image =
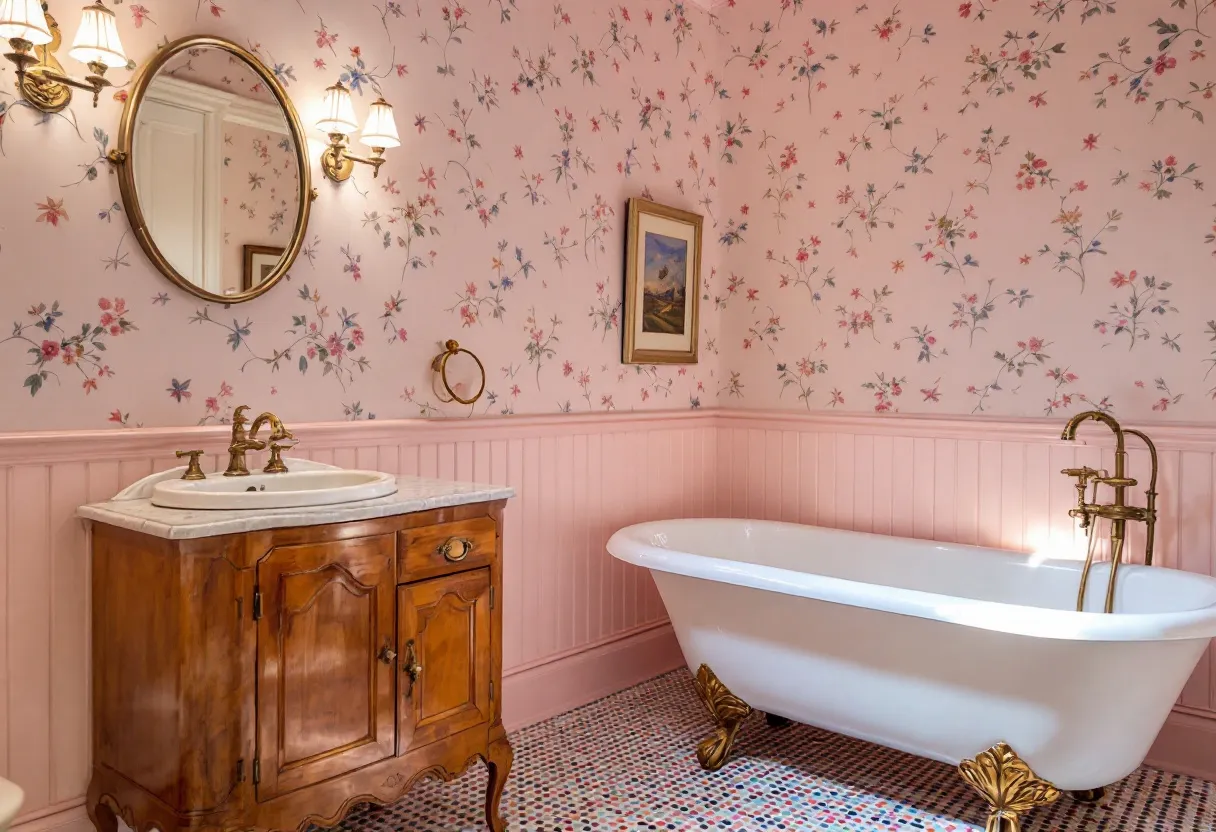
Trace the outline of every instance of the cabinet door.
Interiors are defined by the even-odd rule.
[[[399,643],[401,652],[399,690],[400,750],[403,754],[491,719],[491,660],[490,569],[480,569],[399,587]]]
[[[356,769],[391,756],[395,751],[393,629],[395,535],[275,548],[258,566],[258,582],[263,601],[258,631],[258,800],[264,800]]]

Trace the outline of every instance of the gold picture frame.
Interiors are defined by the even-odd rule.
[[[281,247],[247,244],[243,246],[242,293],[250,292],[262,283],[272,277],[282,259],[285,249]]]
[[[125,103],[115,148],[110,151],[108,158],[116,170],[124,209],[138,243],[155,267],[178,287],[201,299],[226,304],[245,302],[264,294],[286,276],[303,247],[312,201],[315,197],[312,187],[307,138],[303,125],[285,89],[271,70],[255,55],[235,42],[212,36],[187,36],[166,44],[139,70]],[[299,179],[294,212],[288,211],[288,221],[292,223],[292,235],[277,266],[266,280],[250,289],[229,295],[217,294],[198,286],[178,272],[161,251],[152,237],[136,190],[135,165],[132,155],[139,110],[157,73],[179,54],[205,48],[219,49],[247,64],[266,86],[280,108],[289,129],[299,170]]]
[[[698,339],[703,216],[640,198],[629,199],[625,265],[625,296],[623,322],[623,364],[694,364],[698,362]]]

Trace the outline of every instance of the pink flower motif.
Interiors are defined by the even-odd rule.
[[[1028,350],[1032,353],[1038,353],[1042,351],[1043,347],[1043,342],[1041,339],[1031,337],[1027,344]]]
[[[100,320],[100,325],[104,327],[108,327],[115,321],[114,315],[109,312],[106,312],[101,315]]]
[[[112,308],[112,302],[107,298],[102,297],[98,301],[98,305],[101,310],[108,310]]]
[[[563,376],[567,377],[573,374],[573,366],[571,362],[567,360],[563,364]]]
[[[46,362],[55,358],[60,352],[60,347],[58,343],[50,340],[43,340],[40,350],[42,361]]]

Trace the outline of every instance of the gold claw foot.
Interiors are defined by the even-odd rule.
[[[728,757],[741,724],[752,712],[751,707],[730,692],[707,665],[702,664],[695,675],[694,685],[699,696],[717,727],[712,734],[700,742],[697,747],[697,757],[702,768],[708,771],[716,771],[722,767]]]
[[[1051,804],[1061,796],[1056,786],[1038,778],[1026,763],[1006,743],[1001,742],[972,759],[962,761],[958,767],[960,774],[990,806],[990,812],[984,832],[1021,832],[1020,816],[1034,808]]]

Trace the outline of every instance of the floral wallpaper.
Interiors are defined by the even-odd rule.
[[[724,405],[749,408],[1063,417],[1093,407],[1138,421],[1216,417],[1216,209],[1204,181],[1216,154],[1213,141],[1216,3],[1188,0],[991,0],[830,4],[787,0],[727,3],[720,78],[731,99],[722,102],[720,244],[726,250],[713,302],[723,313]]]
[[[1190,0],[989,0],[836,4],[773,0],[598,2],[594,0],[380,0],[340,5],[307,0],[114,3],[129,54],[142,61],[163,41],[194,32],[228,36],[257,52],[285,84],[307,126],[317,120],[324,88],[339,78],[353,89],[360,118],[377,93],[394,103],[403,142],[375,179],[365,168],[341,188],[319,177],[322,134],[313,129],[310,161],[320,195],[292,279],[249,305],[199,303],[158,276],[133,241],[105,157],[121,111],[122,85],[94,111],[81,96],[63,116],[40,118],[0,87],[0,165],[8,196],[0,210],[0,297],[12,323],[0,335],[0,430],[223,422],[237,403],[273,408],[290,421],[470,414],[435,398],[428,364],[444,339],[456,337],[486,362],[490,382],[476,415],[715,407],[1060,417],[1090,407],[1135,420],[1203,420],[1216,409],[1216,208],[1204,188],[1216,76],[1208,70],[1215,4]],[[634,368],[619,364],[625,199],[641,195],[706,215],[700,365]],[[57,10],[70,31],[75,11]]]
[[[299,187],[299,172],[294,145],[289,135],[269,132],[241,124],[225,124],[223,132],[223,151],[221,177],[221,198],[222,270],[226,290],[241,291],[244,266],[244,245],[284,248],[290,243],[296,195]]]
[[[192,33],[225,36],[256,52],[285,85],[313,141],[308,151],[318,193],[301,256],[287,280],[260,299],[233,306],[205,303],[177,289],[153,269],[133,238],[105,154],[113,145],[131,72],[111,71],[115,86],[94,110],[81,92],[63,115],[44,117],[13,98],[11,65],[0,61],[0,175],[6,186],[0,217],[0,305],[8,319],[0,333],[0,430],[155,426],[223,422],[237,403],[272,409],[288,421],[576,412],[714,406],[719,395],[720,316],[709,302],[701,317],[701,363],[687,367],[622,366],[620,342],[625,202],[636,195],[712,215],[719,211],[719,37],[717,18],[687,3],[662,0],[609,4],[591,0],[375,0],[342,4],[309,0],[105,0],[116,12],[125,49],[136,62],[146,61],[160,44]],[[403,146],[388,151],[378,178],[362,165],[343,187],[323,179],[317,163],[325,136],[314,129],[325,88],[340,79],[352,89],[359,119],[379,93],[394,105]],[[473,408],[440,403],[432,390],[431,359],[449,337],[476,352],[488,370],[487,395]],[[260,235],[276,209],[270,177],[244,196],[259,199],[250,228]],[[705,251],[704,292],[718,282],[719,245]],[[52,0],[51,9],[67,32],[75,31],[78,8]],[[232,134],[242,154],[257,147]],[[69,72],[85,70],[64,56]]]

